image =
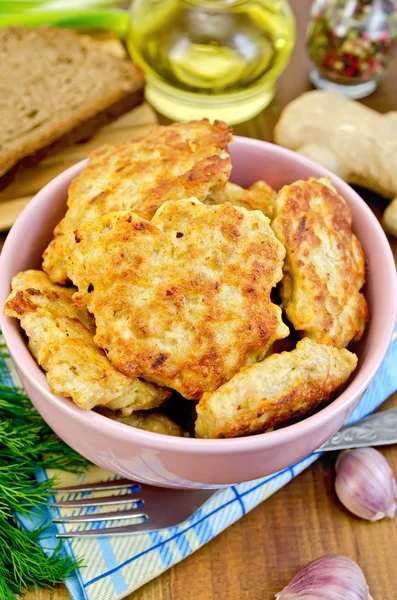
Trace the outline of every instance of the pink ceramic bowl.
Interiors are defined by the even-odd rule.
[[[366,291],[371,313],[371,320],[359,349],[359,366],[346,390],[325,409],[301,422],[273,432],[239,439],[208,440],[176,438],[148,432],[117,423],[95,413],[81,410],[69,400],[50,393],[45,376],[30,354],[18,322],[2,315],[0,323],[17,372],[34,405],[51,428],[70,446],[94,463],[122,476],[145,483],[171,487],[217,487],[262,477],[287,467],[308,455],[338,430],[359,402],[382,362],[390,342],[396,316],[397,296],[395,266],[388,242],[376,218],[361,198],[344,182],[320,166],[293,152],[265,142],[238,137],[231,147],[233,181],[245,187],[260,179],[266,179],[276,190],[300,178],[331,176],[335,186],[352,208],[355,231],[364,246],[368,260],[368,279]],[[40,267],[42,252],[51,238],[53,228],[64,214],[68,187],[85,163],[81,162],[61,174],[40,191],[19,217],[7,239],[0,259],[0,295],[1,307],[9,292],[11,277],[22,270]]]

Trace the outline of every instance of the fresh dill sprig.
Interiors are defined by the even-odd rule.
[[[56,486],[56,478],[40,483],[34,478],[34,467],[52,468],[80,472],[87,468],[87,462],[59,439],[46,424],[32,406],[30,400],[23,391],[7,385],[4,380],[0,382],[0,584],[0,600],[15,600],[15,594],[21,595],[25,589],[43,586],[50,587],[70,576],[80,565],[62,553],[60,543],[50,557],[46,556],[37,542],[39,537],[43,535],[45,527],[29,532],[19,529],[13,517],[13,513],[17,512],[22,515],[28,515],[32,509],[42,510],[47,505],[50,488]],[[7,373],[4,361],[8,356],[4,344],[0,342],[0,380],[3,373]]]
[[[24,471],[21,473],[16,469],[11,466],[5,467],[3,464],[0,468],[0,518],[10,518],[14,511],[24,515],[28,515],[33,507],[39,509],[45,505],[48,499],[48,495],[47,490],[56,485],[56,478],[41,483],[34,481],[32,486],[32,471]]]
[[[80,563],[73,561],[67,556],[61,555],[61,543],[57,547],[51,557],[47,557],[37,543],[38,539],[43,533],[44,527],[32,532],[19,529],[10,521],[0,521],[0,598],[10,598],[14,599],[13,594],[21,594],[24,590],[34,587],[52,587],[72,574],[75,569],[79,567]]]

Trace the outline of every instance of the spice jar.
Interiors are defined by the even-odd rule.
[[[373,92],[384,75],[396,45],[397,31],[397,0],[316,0],[313,4],[307,35],[307,46],[312,65],[310,76],[312,83],[318,88],[336,90],[351,98],[362,98]]]
[[[273,97],[277,78],[287,65],[295,40],[295,22],[287,0],[133,0],[130,10],[130,32],[126,43],[132,56],[146,73],[146,97],[159,112],[173,119],[184,120],[206,117],[213,119],[222,119],[231,124],[243,121],[255,115],[267,105]]]

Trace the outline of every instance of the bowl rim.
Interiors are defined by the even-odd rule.
[[[318,171],[320,166],[325,176],[330,176],[340,190],[348,196],[347,202],[357,203],[364,216],[371,224],[371,235],[376,235],[382,257],[382,261],[392,276],[390,280],[391,295],[389,299],[390,313],[388,319],[390,330],[382,332],[381,344],[373,355],[367,358],[371,366],[358,372],[342,393],[327,406],[318,412],[298,422],[273,431],[245,437],[222,439],[208,439],[175,437],[143,430],[114,421],[91,410],[85,411],[74,404],[72,400],[51,393],[46,382],[45,375],[29,352],[25,343],[17,334],[12,325],[13,319],[7,317],[0,310],[0,325],[5,340],[17,367],[28,381],[50,402],[85,426],[90,427],[106,435],[115,436],[127,441],[157,449],[164,449],[164,443],[169,450],[178,451],[182,450],[188,454],[203,453],[217,453],[222,454],[237,451],[243,453],[281,445],[309,435],[314,431],[320,429],[330,416],[335,416],[348,410],[357,398],[361,398],[378,370],[387,352],[393,335],[397,312],[397,280],[393,255],[386,236],[378,220],[363,199],[345,182],[332,172],[311,160],[289,149],[264,141],[234,135],[234,141],[243,146],[256,147],[260,150],[266,148],[277,156],[286,155],[293,161],[298,161],[304,167]],[[38,192],[21,213],[8,234],[0,258],[0,285],[2,280],[1,275],[9,260],[8,256],[19,247],[22,232],[29,224],[37,206],[78,174],[88,160],[84,159],[59,174]],[[15,359],[18,349],[24,349],[19,357]]]

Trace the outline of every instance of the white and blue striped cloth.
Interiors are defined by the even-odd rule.
[[[166,530],[125,537],[107,538],[75,539],[65,543],[64,552],[77,558],[83,558],[85,567],[65,582],[73,600],[116,600],[121,599],[191,554],[274,493],[316,460],[319,455],[312,455],[284,471],[259,480],[238,484],[219,491],[213,496],[187,521],[179,526]],[[373,411],[392,393],[397,389],[397,327],[390,349],[378,373],[358,407],[349,420],[358,420]],[[112,474],[93,466],[84,476],[58,473],[64,485],[115,478]],[[48,554],[56,545],[54,525],[40,542]],[[21,525],[29,529],[50,517],[48,513],[39,516],[32,515],[32,519],[19,519]],[[42,481],[54,473],[38,470],[36,476]],[[4,374],[10,384],[10,373]],[[19,383],[13,374],[14,386]],[[99,523],[94,526],[103,527]]]

